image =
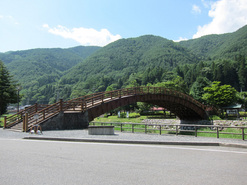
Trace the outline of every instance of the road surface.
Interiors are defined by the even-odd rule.
[[[183,184],[187,185],[198,184],[230,185],[234,184],[243,185],[247,184],[247,149],[220,147],[169,146],[159,145],[142,145],[120,144],[88,143],[47,141],[37,141],[8,138],[10,139],[0,138],[0,176],[1,184],[25,185],[38,184],[57,185],[70,184],[101,185],[121,184],[142,184],[154,185],[163,184]]]

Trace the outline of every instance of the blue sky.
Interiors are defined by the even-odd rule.
[[[123,38],[137,37],[148,34],[160,36],[175,41],[187,39],[197,38],[201,36],[215,33],[218,34],[232,32],[247,24],[247,0],[0,0],[0,52],[4,52],[37,48],[55,48],[53,47],[66,48],[81,45],[89,46],[90,45],[104,46],[113,41]]]

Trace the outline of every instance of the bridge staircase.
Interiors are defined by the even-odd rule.
[[[25,109],[9,117],[5,117],[4,122],[4,128],[9,129],[15,131],[20,131],[27,132],[33,125],[38,124],[42,125],[43,123],[56,116],[61,112],[65,113],[78,112],[84,112],[95,107],[114,100],[117,100],[132,96],[151,95],[164,95],[173,98],[175,97],[184,104],[187,102],[193,103],[197,108],[205,110],[206,106],[197,101],[190,96],[183,93],[162,87],[132,87],[134,88],[129,88],[112,91],[96,93],[88,95],[67,101],[60,100],[60,101],[51,105],[40,105],[36,104]]]

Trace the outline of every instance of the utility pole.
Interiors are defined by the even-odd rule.
[[[19,111],[19,96],[20,86],[17,86],[17,114]]]

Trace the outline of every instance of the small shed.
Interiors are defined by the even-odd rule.
[[[231,105],[224,107],[222,107],[223,111],[226,113],[225,116],[226,120],[228,117],[237,117],[238,120],[240,117],[239,110],[242,109],[242,105],[240,104],[233,104],[235,105]]]

